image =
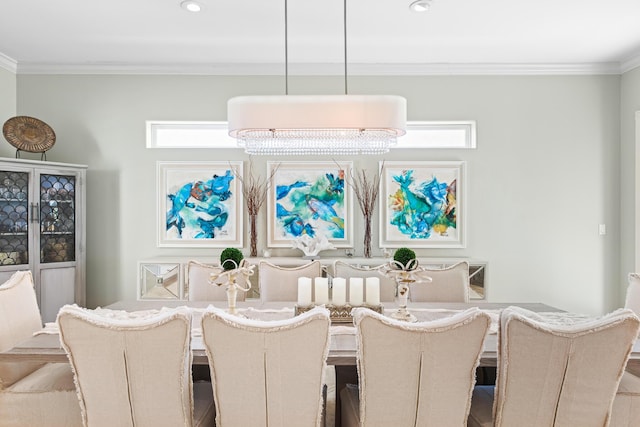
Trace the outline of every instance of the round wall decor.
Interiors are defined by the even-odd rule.
[[[19,150],[35,153],[43,153],[50,149],[55,144],[56,136],[52,128],[44,122],[36,118],[25,116],[17,116],[9,119],[3,124],[3,134],[6,140],[13,146]]]

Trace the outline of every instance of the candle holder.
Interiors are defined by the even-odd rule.
[[[326,304],[325,307],[329,310],[332,323],[352,323],[353,319],[351,315],[351,310],[356,307],[362,307],[366,308],[382,314],[385,308],[381,305],[368,305],[366,304],[357,306],[353,306],[349,304],[341,305]],[[313,304],[308,306],[295,305],[295,315],[299,315],[312,309],[317,306]]]
[[[234,260],[228,259],[225,262],[233,263],[236,268],[228,270],[221,268],[217,269],[218,271],[211,273],[209,283],[212,285],[220,286],[225,285],[227,286],[226,290],[228,305],[228,311],[230,314],[239,315],[236,308],[237,293],[239,291],[248,292],[251,288],[251,283],[249,278],[254,274],[254,265],[250,265],[247,260],[243,259],[238,265]],[[245,279],[247,286],[246,288],[238,284],[237,279],[238,275],[242,275]]]
[[[394,279],[397,285],[397,298],[398,310],[389,316],[398,320],[410,322],[416,322],[417,318],[407,310],[410,283],[424,283],[431,282],[432,278],[426,275],[425,270],[418,265],[418,261],[414,258],[405,265],[397,261],[393,260],[388,263],[379,269],[378,272],[386,277]]]

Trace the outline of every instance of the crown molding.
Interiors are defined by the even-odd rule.
[[[620,67],[618,63],[555,64],[554,63],[544,64],[488,63],[455,63],[453,64],[375,64],[372,68],[369,64],[362,66],[357,64],[349,68],[351,73],[358,75],[403,75],[407,76],[444,75],[583,75],[606,74],[620,74]]]
[[[2,68],[14,73],[17,73],[17,61],[1,53],[0,54],[0,68]]]
[[[640,53],[637,54],[633,56],[632,56],[621,62],[621,74],[625,73],[634,69],[638,67],[640,67]]]
[[[608,63],[558,64],[473,64],[469,63],[429,64],[415,64],[411,63],[399,64],[349,64],[348,75],[375,76],[488,75],[576,75],[621,74],[621,64],[613,61]],[[27,63],[19,62],[17,66],[17,74],[124,74],[157,75],[234,75],[242,76],[259,75],[270,75],[281,76],[285,74],[284,64],[276,63],[186,64],[182,65],[172,64],[137,64],[91,63],[83,64]],[[299,64],[289,64],[289,75],[310,76],[344,75],[344,64],[309,64],[311,63]],[[633,59],[640,62],[640,58]]]

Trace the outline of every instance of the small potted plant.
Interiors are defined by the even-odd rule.
[[[220,265],[223,267],[224,271],[234,270],[240,267],[244,257],[241,251],[237,248],[227,248],[222,251],[220,258]]]
[[[395,251],[393,258],[393,268],[408,271],[415,270],[418,266],[418,261],[416,255],[414,251],[406,247],[401,247]]]

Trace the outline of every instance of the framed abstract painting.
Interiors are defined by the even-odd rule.
[[[380,162],[381,174],[381,184],[380,247],[459,248],[465,247],[465,175],[466,163],[461,161],[408,162],[392,161]]]
[[[241,183],[237,176],[242,176],[244,164],[240,161],[231,161],[227,162],[157,162],[158,202],[157,227],[159,247],[243,247],[243,228],[242,211],[243,203]]]
[[[307,235],[313,238],[325,238],[337,248],[353,247],[352,212],[352,193],[344,178],[351,175],[352,162],[268,162],[268,175],[274,174],[267,201],[268,219],[268,247],[291,247],[294,240]]]

